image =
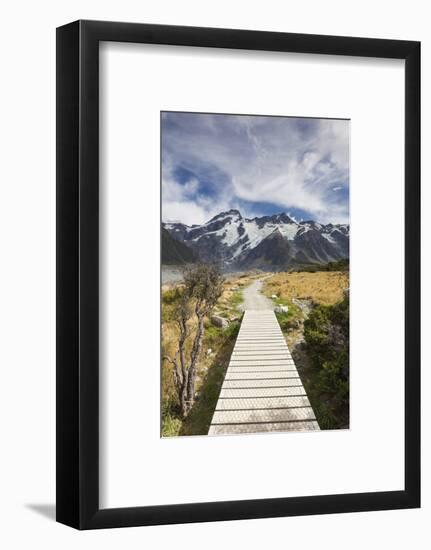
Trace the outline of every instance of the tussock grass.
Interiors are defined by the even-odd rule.
[[[268,296],[275,294],[282,300],[291,302],[293,298],[310,300],[316,304],[327,305],[332,305],[343,299],[343,290],[349,286],[349,276],[348,272],[335,272],[295,273],[277,273],[265,279],[264,286],[264,293]]]
[[[179,417],[171,413],[169,404],[165,402],[164,407],[166,407],[162,414],[163,419],[162,428],[162,437],[168,437],[177,436],[181,429],[182,423]]]
[[[239,308],[243,301],[243,292],[242,290],[238,290],[234,292],[233,293],[231,297],[231,304],[232,308],[236,310],[238,312],[240,311]]]
[[[243,314],[240,307],[243,301],[243,289],[250,285],[256,278],[262,278],[257,274],[252,274],[244,273],[246,274],[232,275],[228,275],[226,278],[223,292],[216,306],[214,313],[229,319],[235,318]]]

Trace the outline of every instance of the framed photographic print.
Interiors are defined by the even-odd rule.
[[[420,507],[420,46],[418,42],[89,21],[80,21],[57,28],[57,521],[81,529],[287,516]]]
[[[268,116],[172,112],[161,112],[162,294],[162,436],[183,435],[217,435],[349,428],[349,120]]]

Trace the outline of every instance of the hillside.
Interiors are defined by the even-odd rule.
[[[169,265],[182,265],[186,263],[191,263],[197,261],[197,254],[185,244],[173,238],[167,230],[162,227],[161,239],[162,238],[161,244],[162,260],[162,264]]]

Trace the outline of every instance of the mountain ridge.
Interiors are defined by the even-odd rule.
[[[185,244],[199,256],[202,261],[218,261],[228,267],[240,269],[249,268],[263,268],[275,271],[305,264],[323,264],[349,257],[349,239],[350,229],[349,224],[324,224],[311,220],[297,222],[287,212],[245,219],[238,210],[232,209],[219,213],[203,224],[189,226],[179,222],[161,224],[174,239]]]

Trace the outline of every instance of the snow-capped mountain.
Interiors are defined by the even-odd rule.
[[[273,270],[283,269],[293,266],[308,264],[320,264],[349,257],[349,224],[322,224],[312,221],[297,222],[285,213],[270,216],[256,217],[252,219],[244,218],[238,210],[230,210],[217,215],[203,225],[188,226],[181,223],[164,223],[163,227],[176,239],[184,243],[194,251],[202,261],[221,261],[233,268],[257,268]]]

